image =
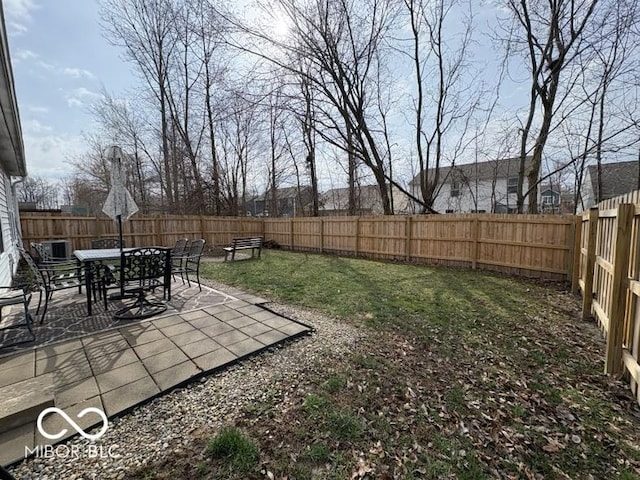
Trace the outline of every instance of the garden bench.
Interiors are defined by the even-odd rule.
[[[251,254],[253,259],[256,249],[257,251],[257,257],[260,258],[261,250],[263,241],[263,237],[248,237],[244,238],[233,238],[231,246],[224,247],[225,252],[225,261],[227,261],[228,255],[231,254],[231,260],[234,260],[236,251],[242,250],[246,250],[251,249]]]

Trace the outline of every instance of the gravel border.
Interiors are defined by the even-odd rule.
[[[312,334],[273,348],[212,375],[166,394],[136,408],[126,415],[111,420],[107,432],[94,444],[102,447],[103,457],[88,454],[87,447],[92,444],[78,435],[58,445],[59,456],[29,458],[9,469],[18,480],[91,479],[124,479],[131,473],[187,449],[195,437],[202,434],[210,436],[223,426],[233,423],[246,406],[272,398],[275,392],[282,407],[286,408],[288,398],[287,391],[297,388],[306,372],[320,368],[325,361],[334,360],[353,351],[353,347],[364,338],[365,332],[355,327],[310,310],[277,303],[268,303],[270,309],[315,328]],[[235,289],[210,281],[202,281],[213,288],[229,294]],[[193,458],[194,465],[205,458],[202,453],[200,458]],[[69,454],[75,447],[77,455]]]

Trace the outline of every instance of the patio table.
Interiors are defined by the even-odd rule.
[[[87,307],[88,315],[92,316],[92,293],[91,284],[92,280],[91,265],[95,262],[99,262],[113,260],[118,260],[121,258],[121,250],[118,247],[114,249],[99,249],[77,250],[73,252],[74,256],[77,258],[78,262],[82,264],[85,270],[85,279],[87,302]],[[127,251],[132,250],[132,248],[124,248],[122,251]]]

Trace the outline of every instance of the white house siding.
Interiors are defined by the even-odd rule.
[[[484,211],[490,214],[493,210],[493,204],[499,204],[511,208],[516,208],[517,204],[517,196],[515,193],[507,194],[507,178],[500,178],[495,181],[495,188],[490,181],[482,181],[467,183],[460,183],[459,193],[457,197],[451,197],[451,183],[444,184],[437,197],[434,203],[434,209],[440,213],[445,213],[448,211],[453,211],[453,213],[471,213],[475,211]],[[523,188],[525,192],[528,188],[528,183],[525,179]],[[414,189],[414,194],[419,196],[419,192]],[[527,203],[525,198],[525,207],[526,209]],[[494,191],[494,198],[491,196]]]
[[[20,239],[17,224],[19,220],[16,202],[11,187],[10,179],[4,172],[0,172],[0,229],[2,236],[2,244],[3,248],[0,254],[0,286],[9,286],[18,264],[19,256],[16,246]]]
[[[577,209],[578,213],[582,212],[589,209],[595,205],[595,193],[593,189],[593,181],[590,170],[587,169],[581,188],[581,198]]]

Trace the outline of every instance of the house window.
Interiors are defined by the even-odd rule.
[[[454,213],[454,210],[452,209],[448,209],[444,212],[447,214],[452,213]]]
[[[518,177],[509,177],[507,181],[507,192],[508,194],[517,193],[518,179]]]
[[[543,205],[553,205],[554,203],[554,196],[551,194],[547,194],[549,195],[543,195],[542,197],[542,201]]]
[[[451,183],[451,187],[450,196],[453,197],[458,197],[460,193],[460,182],[455,181]]]
[[[486,210],[484,209],[480,209],[476,210],[471,210],[471,213],[486,213]]]

